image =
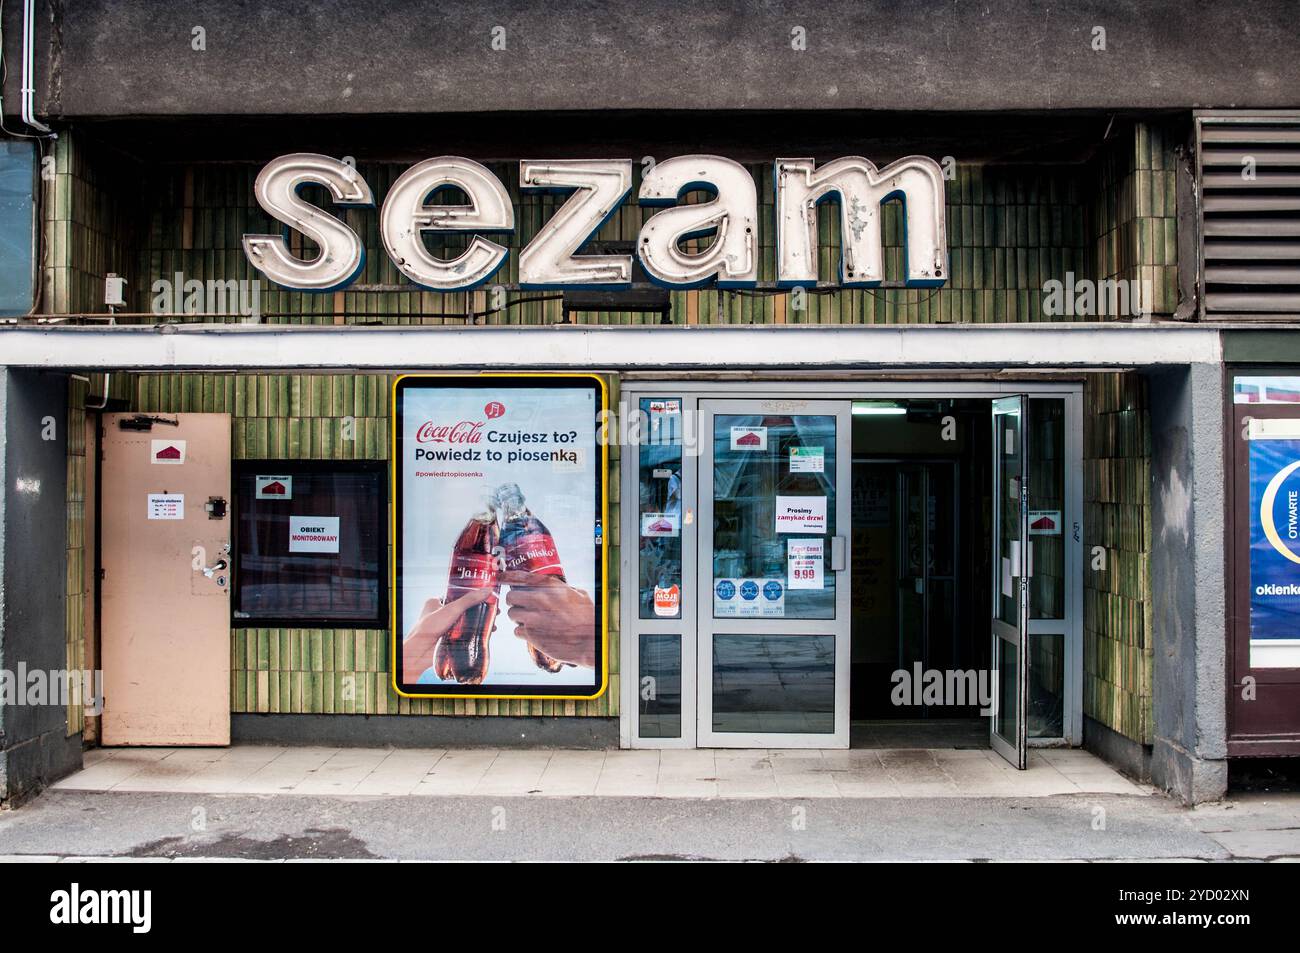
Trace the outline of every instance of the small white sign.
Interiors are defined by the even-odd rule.
[[[663,513],[654,512],[641,514],[641,537],[677,537],[680,533],[680,515],[675,513]]]
[[[824,446],[791,446],[789,452],[789,473],[824,473]]]
[[[186,440],[163,440],[153,439],[151,443],[151,463],[158,465],[179,465],[184,463],[186,458]]]
[[[776,533],[825,534],[827,527],[827,496],[783,496],[777,495],[776,499],[775,528]]]
[[[732,426],[730,432],[730,449],[734,451],[740,450],[766,451],[767,445],[768,427],[750,427]]]
[[[824,540],[791,539],[787,543],[787,559],[788,565],[787,588],[791,590],[824,590]]]
[[[339,516],[289,516],[289,551],[297,553],[339,553]]]
[[[1031,535],[1060,535],[1062,527],[1061,510],[1029,510],[1029,531]]]
[[[257,500],[291,500],[293,496],[293,477],[288,475],[255,475],[255,494]]]
[[[148,494],[148,520],[184,520],[184,494],[173,494],[159,493],[157,494]]]

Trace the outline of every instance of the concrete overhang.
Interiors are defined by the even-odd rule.
[[[1300,32],[1295,28],[1295,0],[1073,0],[1067,4],[1048,0],[823,0],[813,3],[707,0],[686,4],[641,0],[393,0],[379,5],[333,0],[230,0],[38,0],[37,110],[54,119],[203,116],[445,115],[486,112],[619,111],[904,110],[924,112],[1295,107],[1300,86]],[[6,54],[17,64],[20,3],[4,8]],[[17,65],[6,85],[6,106],[17,101]],[[446,135],[454,143],[464,130],[452,124]]]
[[[606,369],[646,370],[737,369],[867,370],[940,368],[1053,370],[1218,363],[1223,355],[1221,327],[1170,323],[1097,325],[1040,323],[1001,325],[793,325],[597,326],[593,325],[422,327],[214,325],[8,327],[0,330],[0,365],[53,369],[134,370],[345,369],[349,370]]]

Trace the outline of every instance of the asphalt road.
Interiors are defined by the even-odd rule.
[[[112,793],[51,791],[15,811],[0,812],[0,855],[54,856],[215,857],[280,860],[334,858],[366,859],[539,861],[684,860],[768,861],[1091,860],[1185,858],[1220,860],[1300,853],[1286,846],[1296,831],[1270,830],[1292,824],[1293,804],[1281,814],[1219,807],[1209,813],[1189,811],[1163,797],[1075,796],[1028,798],[883,798],[838,800],[591,798],[205,796],[171,793]],[[1221,832],[1245,829],[1235,843]]]

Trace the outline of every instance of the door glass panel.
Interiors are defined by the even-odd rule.
[[[899,668],[910,670],[914,662],[925,662],[925,619],[924,615],[925,585],[924,563],[926,556],[924,482],[922,466],[900,468],[898,477],[900,501],[899,511],[901,522],[898,539],[900,548],[898,559],[900,567],[898,612],[899,618]]]
[[[993,625],[993,658],[998,677],[998,704],[991,728],[993,746],[1019,769],[1026,768],[1026,713],[1023,698],[1025,667],[1028,586],[1024,577],[1032,575],[1025,515],[1027,508],[1024,416],[1027,399],[1023,397],[1006,397],[993,402],[995,524],[995,609]]]
[[[1021,623],[1019,595],[1021,553],[1020,548],[1020,504],[1022,492],[1023,462],[1020,458],[1020,415],[1018,411],[998,413],[995,417],[996,452],[998,460],[999,524],[998,528],[999,580],[997,592],[997,618],[1006,624],[1018,627]]]
[[[712,706],[712,729],[717,732],[756,732],[825,734],[834,732],[835,686],[835,636],[720,634],[713,635]]]
[[[682,709],[681,654],[681,640],[679,635],[641,635],[639,644],[638,735],[642,738],[680,738]]]
[[[835,617],[835,576],[830,570],[831,539],[835,534],[836,417],[832,415],[718,415],[714,416],[713,586],[714,618],[747,617],[798,619],[831,619]]]
[[[927,467],[927,559],[926,600],[927,631],[925,668],[956,669],[956,562],[959,551],[956,476],[956,467],[946,464],[933,464]]]
[[[1059,398],[1035,398],[1028,401],[1029,485],[1029,529],[1032,548],[1032,574],[1030,580],[1030,618],[1035,619],[1063,619],[1065,614],[1065,530],[1063,523],[1065,508],[1064,441],[1064,400]]]
[[[1017,737],[1018,691],[1018,645],[999,638],[996,642],[998,649],[998,688],[999,702],[994,726],[997,734],[1011,745],[1015,746]]]
[[[680,398],[645,398],[640,400],[641,422],[641,441],[638,461],[639,619],[681,618],[682,574],[682,419]]]
[[[1054,738],[1063,736],[1064,692],[1064,634],[1037,634],[1029,636],[1029,688],[1028,736],[1038,738]]]

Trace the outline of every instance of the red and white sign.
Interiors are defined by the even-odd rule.
[[[340,518],[335,516],[289,516],[289,551],[293,553],[338,553],[340,537]]]
[[[680,515],[675,513],[666,513],[653,512],[641,514],[641,536],[646,537],[677,537],[680,533]]]
[[[791,590],[824,590],[824,539],[790,539],[787,544],[787,553],[788,567],[786,589]]]
[[[1029,530],[1031,535],[1060,535],[1062,523],[1061,510],[1029,510]]]
[[[163,465],[179,465],[185,463],[186,453],[186,440],[160,440],[156,439],[151,441],[151,463]]]
[[[288,475],[255,475],[255,498],[259,500],[291,500],[293,496],[293,477]]]
[[[654,590],[654,612],[657,617],[676,617],[678,613],[680,604],[680,590],[677,584],[666,587],[656,586]]]
[[[767,427],[752,427],[732,426],[730,433],[730,446],[732,451],[739,450],[766,451],[767,447]]]
[[[184,520],[184,494],[173,494],[159,493],[157,494],[148,494],[148,520]]]
[[[825,535],[827,529],[827,496],[776,496],[775,531],[779,533],[792,533]]]
[[[433,421],[427,421],[419,427],[416,433],[416,442],[421,443],[476,444],[482,442],[484,422],[464,420],[452,424],[438,424]]]

